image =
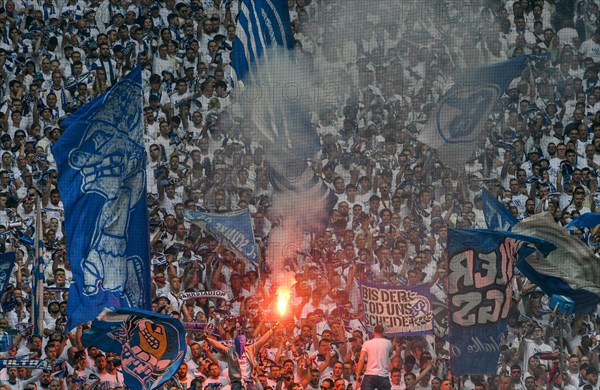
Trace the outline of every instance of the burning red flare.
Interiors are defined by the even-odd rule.
[[[277,310],[282,318],[285,314],[287,310],[290,298],[291,298],[291,293],[289,287],[284,286],[280,286],[277,290]]]

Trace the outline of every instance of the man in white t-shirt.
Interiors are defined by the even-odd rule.
[[[529,358],[534,355],[540,353],[550,353],[554,351],[551,346],[543,342],[543,333],[544,331],[542,327],[538,325],[534,325],[531,332],[531,338],[525,338],[521,341],[519,349],[519,356],[522,357],[522,363],[521,367],[523,372],[527,372],[528,370]]]
[[[356,370],[357,386],[360,384],[361,390],[372,390],[376,388],[380,390],[390,390],[391,386],[388,369],[393,350],[391,341],[383,337],[384,333],[384,329],[382,325],[377,325],[374,329],[372,339],[364,343],[362,347]],[[361,373],[365,362],[365,358],[367,359],[364,376],[361,380]]]

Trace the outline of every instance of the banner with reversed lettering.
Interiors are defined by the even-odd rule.
[[[451,356],[451,367],[453,375],[460,375],[464,373],[479,374],[495,371],[500,351],[500,337],[505,328],[512,297],[512,282],[514,266],[519,256],[526,256],[534,250],[524,245],[531,242],[541,251],[546,254],[555,248],[551,243],[535,238],[508,232],[485,230],[469,230],[449,229],[448,238],[448,253],[449,271],[448,282],[449,304],[449,340],[452,345]]]
[[[370,331],[378,324],[384,325],[386,336],[411,336],[431,333],[433,329],[432,315],[429,286],[425,284],[414,286],[395,286],[374,284],[363,282],[360,284],[362,301],[365,313],[365,325]]]
[[[184,210],[184,217],[189,221],[199,226],[213,236],[228,249],[245,258],[255,265],[258,265],[258,252],[253,232],[250,213],[248,209],[241,210],[227,213],[217,214],[208,213]]]

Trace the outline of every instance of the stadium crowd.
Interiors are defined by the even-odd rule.
[[[14,347],[3,346],[2,358],[27,357],[66,362],[51,369],[3,368],[0,372],[0,390],[48,390],[89,388],[120,389],[124,387],[119,357],[81,344],[80,337],[87,325],[65,332],[67,290],[72,280],[63,228],[64,210],[57,187],[57,172],[50,146],[61,136],[61,120],[106,90],[138,63],[143,67],[145,141],[148,155],[147,180],[153,274],[153,308],[187,322],[213,323],[221,341],[200,332],[188,331],[188,357],[165,388],[228,389],[233,370],[224,341],[241,334],[254,341],[253,380],[243,386],[268,390],[344,390],[356,388],[355,366],[368,333],[364,326],[357,280],[368,279],[399,286],[427,283],[436,302],[435,329],[431,335],[394,338],[389,373],[393,390],[446,390],[452,387],[478,390],[567,389],[598,390],[600,312],[568,316],[562,336],[555,316],[548,308],[549,298],[519,273],[513,281],[514,296],[497,372],[451,378],[445,303],[448,297],[446,248],[448,227],[484,228],[481,189],[487,188],[519,219],[548,210],[561,225],[600,206],[598,179],[600,164],[600,13],[597,1],[530,0],[401,3],[399,14],[378,12],[378,5],[367,6],[360,22],[365,33],[343,42],[331,42],[336,26],[328,23],[340,4],[325,0],[288,0],[297,56],[303,66],[343,76],[346,84],[336,89],[333,98],[312,114],[323,148],[311,161],[313,169],[338,197],[325,230],[308,233],[304,249],[285,263],[293,284],[289,319],[277,324],[273,305],[277,285],[269,259],[263,257],[258,270],[182,217],[184,209],[219,213],[246,208],[251,210],[255,236],[264,253],[277,220],[269,213],[275,193],[265,162],[264,149],[246,134],[244,119],[234,115],[237,85],[230,66],[239,2],[227,0],[2,0],[0,10],[0,148],[0,234],[4,251],[16,251],[16,266],[1,300],[0,329],[13,337]],[[447,168],[429,147],[416,140],[460,69],[532,53],[541,55],[512,81],[490,114],[473,158],[459,171]],[[43,206],[45,274],[43,335],[31,334],[33,238],[37,197]],[[179,292],[222,289],[228,299],[180,299]],[[600,228],[573,230],[593,251],[598,252]],[[562,354],[566,362],[562,374],[557,359]],[[52,374],[66,367],[65,375]],[[566,346],[559,351],[561,336]]]

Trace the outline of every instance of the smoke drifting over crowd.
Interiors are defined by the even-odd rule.
[[[243,118],[246,137],[262,143],[272,181],[278,192],[271,211],[278,222],[270,235],[268,257],[274,275],[283,275],[277,284],[289,284],[286,261],[305,246],[305,235],[327,220],[326,207],[327,197],[316,185],[309,190],[307,185],[318,168],[323,140],[328,128],[341,127],[345,110],[361,110],[360,101],[364,104],[366,95],[380,93],[372,88],[372,79],[382,85],[389,80],[398,96],[411,95],[417,88],[432,89],[427,86],[410,84],[403,76],[408,72],[439,75],[434,96],[421,96],[423,112],[431,116],[436,101],[451,88],[460,70],[492,60],[471,55],[474,37],[486,33],[491,43],[498,28],[492,20],[484,29],[485,17],[458,12],[457,8],[440,1],[390,1],[368,2],[356,0],[324,1],[308,6],[292,18],[299,22],[293,26],[296,31],[296,47],[293,51],[278,47],[270,48],[235,93],[239,106],[233,112]],[[394,126],[397,138],[406,129],[404,120],[388,124]],[[422,122],[417,131],[431,132]],[[421,64],[434,63],[432,69],[424,69]],[[488,53],[494,50],[495,44],[489,44]],[[470,12],[477,7],[466,7]]]

